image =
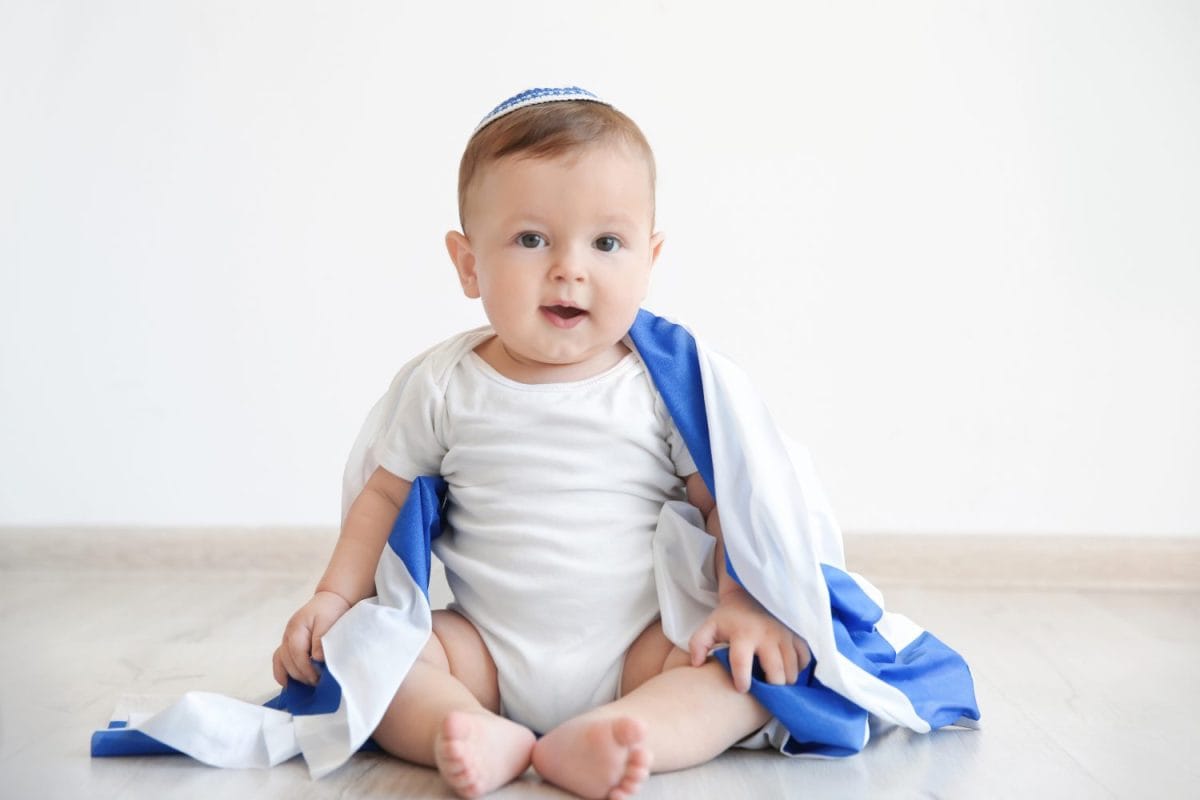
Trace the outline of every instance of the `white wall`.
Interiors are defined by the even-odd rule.
[[[481,309],[459,295],[440,239],[455,222],[456,162],[473,124],[500,99],[528,86],[579,83],[610,98],[642,124],[660,158],[660,221],[669,238],[648,306],[685,321],[752,372],[787,429],[810,445],[846,530],[1200,534],[1200,4],[1189,2],[738,3],[648,2],[65,2],[0,0],[0,524],[335,524],[342,462],[362,417],[402,361],[442,337],[482,320]]]

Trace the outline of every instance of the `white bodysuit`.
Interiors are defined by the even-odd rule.
[[[684,498],[682,477],[697,471],[640,359],[632,352],[610,370],[587,380],[554,384],[522,384],[503,377],[472,351],[455,366],[442,394],[428,383],[407,388],[374,455],[386,470],[408,480],[424,475],[441,475],[448,483],[444,530],[432,547],[445,566],[456,609],[478,628],[497,667],[503,715],[545,733],[566,719],[616,698],[625,652],[658,613],[651,542],[663,503]]]

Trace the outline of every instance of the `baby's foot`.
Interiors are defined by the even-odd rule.
[[[645,724],[628,717],[573,720],[563,724],[539,740],[533,749],[533,764],[538,773],[547,781],[586,798],[624,800],[637,792],[650,774],[651,753],[643,744],[646,735]]]
[[[531,762],[531,753],[535,738],[532,732],[516,723],[489,713],[454,711],[447,714],[434,745],[436,763],[443,778],[459,796],[466,798],[478,797],[512,781],[526,770]]]

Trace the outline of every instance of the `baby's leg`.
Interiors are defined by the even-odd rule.
[[[462,797],[477,797],[510,782],[528,768],[535,736],[527,728],[499,716],[499,694],[495,666],[485,644],[471,623],[452,611],[438,611],[434,613],[433,635],[398,691],[373,736],[383,749],[410,762],[437,767],[446,781]]]
[[[640,636],[627,654],[622,689],[626,692],[617,700],[564,723],[539,740],[533,751],[533,766],[547,780],[585,797],[623,799],[638,791],[651,770],[664,772],[701,764],[715,757],[766,723],[771,716],[751,695],[738,692],[723,666],[711,659],[700,667],[690,667],[690,656],[667,641],[658,622]]]

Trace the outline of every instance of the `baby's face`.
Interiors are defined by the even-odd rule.
[[[508,157],[486,167],[473,184],[466,207],[467,257],[454,257],[467,295],[481,298],[488,317],[505,351],[526,370],[550,379],[567,372],[573,380],[609,367],[645,296],[651,269],[661,245],[661,236],[652,232],[653,200],[648,168],[642,157],[620,145],[597,145],[555,159]]]

